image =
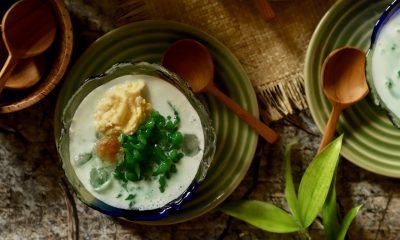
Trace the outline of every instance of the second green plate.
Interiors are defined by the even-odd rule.
[[[365,0],[339,0],[327,13],[318,26],[312,38],[306,55],[305,72],[306,94],[311,113],[316,123],[321,130],[325,129],[331,107],[320,86],[320,69],[325,58],[334,49],[345,46],[354,46],[367,51],[369,47],[371,34],[374,26],[379,17],[391,1]],[[344,133],[345,142],[342,151],[344,157],[359,166],[373,172],[390,177],[400,177],[400,130],[392,125],[385,112],[375,106],[369,95],[366,100],[347,110],[343,114],[338,128],[339,132]]]
[[[129,61],[134,62],[140,61],[159,62],[164,51],[170,44],[179,39],[188,38],[196,39],[209,48],[214,60],[216,72],[216,80],[233,99],[254,115],[258,117],[258,108],[256,96],[248,78],[238,61],[229,50],[214,38],[190,26],[174,22],[160,21],[145,21],[130,24],[114,30],[100,38],[88,48],[75,64],[67,76],[61,90],[57,105],[55,119],[55,136],[57,141],[60,135],[61,114],[66,104],[72,95],[88,77],[99,75],[116,63]],[[215,158],[209,170],[206,178],[193,198],[186,204],[182,210],[159,221],[145,222],[147,224],[171,224],[186,221],[201,215],[214,208],[229,196],[239,184],[247,172],[255,152],[258,137],[246,124],[241,121],[231,112],[212,97],[204,96],[205,101],[209,108],[217,136],[217,146]]]

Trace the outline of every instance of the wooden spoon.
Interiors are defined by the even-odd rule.
[[[191,86],[194,92],[198,93],[202,92],[206,92],[213,95],[217,98],[235,113],[259,134],[270,143],[275,143],[279,137],[273,130],[246,111],[239,105],[223,93],[215,86],[213,81],[214,75],[214,67],[212,58],[207,48],[197,41],[189,39],[183,39],[185,40],[180,40],[171,45],[164,53],[162,60],[162,64],[167,68],[183,77]]]
[[[333,51],[326,59],[322,67],[321,80],[322,87],[325,94],[332,104],[333,108],[328,121],[325,132],[318,151],[319,152],[331,141],[335,133],[337,123],[342,112],[345,109],[365,98],[369,91],[365,74],[365,52],[355,48],[345,47]]]
[[[40,0],[21,0],[14,4],[4,15],[2,23],[3,39],[9,54],[7,60],[0,73],[0,94],[7,80],[20,59],[30,58],[41,54],[49,48],[55,39],[56,29],[56,23],[50,7]]]
[[[44,71],[44,59],[43,55],[36,56],[38,57],[24,59],[19,62],[12,72],[11,76],[7,80],[5,86],[6,89],[19,90],[23,90],[28,88],[32,86],[38,82],[42,76]],[[0,37],[0,64],[3,65],[7,58],[8,52],[5,45]]]

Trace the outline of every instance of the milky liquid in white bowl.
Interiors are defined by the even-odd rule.
[[[372,59],[372,77],[375,88],[382,101],[390,111],[394,113],[396,116],[400,117],[400,14],[397,14],[391,18],[381,29],[375,44]]]
[[[115,79],[98,87],[88,94],[80,104],[75,113],[72,120],[69,131],[70,141],[69,147],[70,155],[70,160],[76,174],[83,185],[93,196],[107,204],[117,208],[126,209],[130,209],[129,205],[130,201],[124,200],[131,194],[135,195],[133,208],[140,210],[150,210],[160,208],[179,197],[189,187],[196,175],[203,157],[204,145],[204,137],[202,125],[199,117],[197,113],[185,96],[176,88],[171,84],[161,79],[155,77],[144,75],[127,75]],[[160,192],[158,180],[133,182],[129,181],[125,189],[120,182],[113,177],[109,185],[104,189],[100,191],[95,191],[90,183],[90,171],[94,168],[108,166],[96,156],[88,162],[79,166],[73,160],[81,154],[92,152],[97,139],[94,123],[94,113],[97,100],[101,98],[108,89],[115,85],[136,80],[145,80],[147,87],[147,95],[145,96],[152,105],[153,109],[159,112],[164,116],[173,116],[173,111],[167,102],[169,102],[175,107],[179,114],[181,122],[178,130],[183,134],[194,134],[198,137],[200,151],[194,156],[185,156],[176,164],[177,170],[167,181],[167,187],[163,193]]]

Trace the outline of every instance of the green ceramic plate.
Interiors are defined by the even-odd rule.
[[[312,116],[320,129],[324,130],[331,107],[327,99],[325,98],[319,83],[320,69],[325,58],[333,49],[345,46],[353,46],[367,51],[370,44],[370,37],[375,23],[391,1],[363,0],[356,1],[350,0],[339,0],[327,13],[318,26],[312,38],[306,55],[305,72],[306,93]],[[345,111],[340,121],[339,132],[344,133],[345,141],[342,152],[344,157],[359,166],[373,172],[390,177],[400,177],[400,130],[394,127],[384,111],[375,106],[372,99],[369,95],[366,100]]]
[[[231,97],[254,115],[258,117],[258,107],[255,94],[249,80],[239,62],[230,51],[214,38],[190,26],[174,22],[160,21],[145,21],[130,24],[114,30],[100,38],[88,48],[72,68],[65,80],[58,99],[55,118],[55,138],[59,139],[61,128],[60,122],[62,111],[68,101],[73,94],[84,81],[88,77],[99,75],[116,63],[126,61],[136,61],[159,62],[163,52],[170,44],[179,39],[186,38],[196,39],[209,48],[212,54],[216,68],[216,80]],[[204,101],[208,105],[217,136],[217,148],[214,161],[208,172],[206,179],[202,184],[193,199],[188,202],[180,212],[155,222],[146,222],[146,224],[171,224],[186,221],[201,215],[214,208],[230,195],[239,184],[248,170],[255,152],[258,137],[251,129],[221,104],[211,97],[204,95]]]

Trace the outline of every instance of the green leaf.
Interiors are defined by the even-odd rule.
[[[344,218],[341,226],[339,230],[337,240],[344,240],[349,227],[363,205],[362,204],[358,206],[353,208],[348,212]]]
[[[296,191],[294,186],[293,179],[291,171],[291,162],[290,164],[291,156],[291,152],[292,148],[295,143],[292,143],[287,146],[284,157],[285,163],[285,177],[286,181],[285,186],[285,196],[291,211],[291,212],[296,220],[300,221],[299,218],[299,214],[298,216],[299,211],[298,200],[296,195]]]
[[[220,208],[223,212],[229,215],[244,221],[258,228],[262,229],[266,231],[278,233],[287,233],[294,232],[298,231],[302,229],[300,225],[296,223],[296,222],[290,214],[272,204],[260,201],[254,200],[242,200],[240,201],[236,201],[230,202],[223,204]]]
[[[135,198],[135,195],[133,194],[129,194],[127,198],[124,200],[131,200]]]
[[[337,168],[336,168],[334,177],[326,200],[323,206],[322,211],[322,217],[325,234],[328,240],[336,240],[337,234],[339,230],[339,221],[337,208],[336,187],[336,178]]]
[[[325,201],[337,166],[342,143],[343,135],[341,135],[327,146],[322,152],[317,155],[307,168],[300,183],[298,196],[298,200],[300,212],[300,221],[303,227],[308,227],[315,219],[319,212],[320,212]]]

